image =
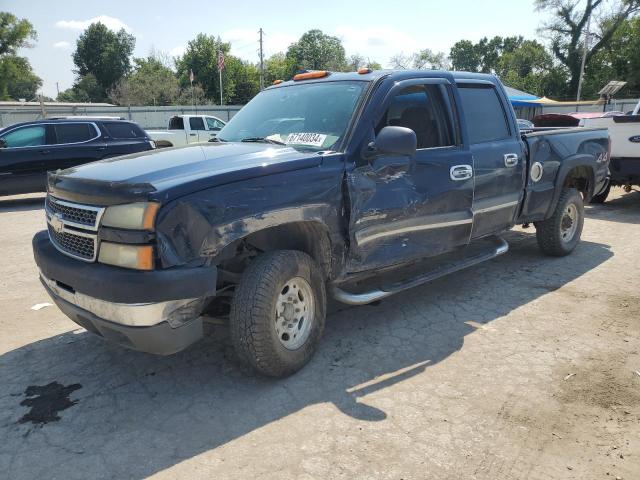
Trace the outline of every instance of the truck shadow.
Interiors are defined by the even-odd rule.
[[[627,193],[623,193],[619,187],[613,190],[618,195],[614,195],[601,205],[587,205],[585,209],[587,218],[620,223],[635,224],[640,224],[640,191],[634,191]]]
[[[239,438],[308,407],[327,402],[343,414],[363,422],[384,421],[387,413],[373,405],[376,397],[367,397],[420,374],[464,347],[465,337],[487,324],[577,278],[607,261],[613,255],[606,245],[584,241],[570,257],[548,258],[538,252],[534,236],[527,231],[508,234],[512,252],[492,261],[389,298],[376,306],[334,309],[328,319],[325,336],[317,354],[307,367],[289,379],[277,380],[258,377],[237,367],[223,327],[216,327],[214,334],[182,353],[169,357],[155,357],[114,347],[89,334],[71,332],[36,342],[0,356],[0,376],[6,386],[0,398],[0,431],[7,451],[19,452],[5,466],[0,455],[0,468],[10,479],[43,475],[66,478],[109,477],[143,478]],[[28,410],[19,405],[27,388],[46,385],[55,381],[66,386],[74,403],[59,414],[61,420],[46,424],[17,423]],[[297,429],[316,429],[317,425],[297,422]]]

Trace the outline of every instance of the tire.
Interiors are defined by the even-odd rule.
[[[582,195],[575,188],[563,189],[555,209],[551,217],[541,222],[535,223],[537,240],[540,248],[545,254],[553,256],[565,256],[572,252],[580,240],[584,222],[584,207]]]
[[[262,254],[252,261],[245,270],[233,298],[230,314],[230,333],[232,344],[241,361],[259,373],[274,377],[285,377],[301,369],[312,358],[324,330],[326,311],[326,292],[324,279],[317,264],[305,252],[281,250]]]
[[[590,201],[591,204],[603,204],[606,200],[610,192],[611,188],[611,184],[608,184],[606,188],[600,193],[596,195],[594,195]]]

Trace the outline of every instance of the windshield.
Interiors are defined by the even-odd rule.
[[[299,149],[324,150],[331,150],[344,135],[357,104],[367,83],[360,81],[336,81],[294,85],[263,91],[238,112],[218,134],[218,139],[222,141],[264,141],[280,142]]]

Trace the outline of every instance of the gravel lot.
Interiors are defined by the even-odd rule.
[[[385,300],[377,306],[333,309],[319,353],[305,369],[293,377],[278,381],[257,377],[236,366],[222,326],[208,338],[176,356],[160,358],[114,347],[78,328],[53,306],[34,311],[29,307],[49,300],[38,280],[30,244],[33,233],[44,228],[41,196],[0,199],[0,328],[0,477],[15,479],[39,478],[155,478],[400,479],[640,479],[640,249],[640,193],[622,194],[618,191],[606,205],[588,208],[582,243],[571,256],[559,259],[544,257],[538,252],[533,229],[510,232],[511,251],[503,257]],[[33,416],[49,418],[49,423],[32,422]]]

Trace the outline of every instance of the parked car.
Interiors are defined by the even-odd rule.
[[[170,118],[168,124],[168,130],[150,130],[146,132],[156,143],[158,148],[178,146],[182,146],[193,143],[206,142],[214,138],[217,134],[227,123],[214,116],[204,115],[178,115]]]
[[[520,134],[512,107],[499,80],[492,75],[429,71],[361,71],[357,73],[308,72],[263,90],[221,130],[215,142],[126,157],[50,174],[46,210],[48,229],[33,238],[34,255],[46,290],[65,314],[93,333],[129,348],[160,354],[178,352],[203,336],[203,320],[210,314],[229,322],[231,340],[241,360],[263,374],[279,377],[296,372],[311,358],[324,331],[327,295],[347,304],[366,304],[505,253],[509,245],[499,236],[517,224],[534,223],[540,248],[548,255],[561,256],[571,253],[580,240],[584,218],[583,203],[606,187],[609,142],[606,129],[571,129]]]
[[[533,131],[535,127],[533,123],[531,121],[524,119],[517,119],[517,123],[519,130],[523,133],[527,133]]]
[[[640,102],[631,115],[618,115],[595,118],[585,118],[580,121],[580,125],[589,128],[608,128],[611,139],[611,163],[610,167],[611,177],[610,183],[600,195],[593,196],[592,203],[604,203],[612,186],[619,186],[624,188],[627,192],[631,190],[633,186],[640,186]]]
[[[16,124],[0,130],[0,196],[46,191],[46,176],[47,172],[76,166],[98,160],[130,153],[146,151],[155,148],[154,143],[137,124],[121,120],[83,117],[75,118],[66,118],[41,120]]]

